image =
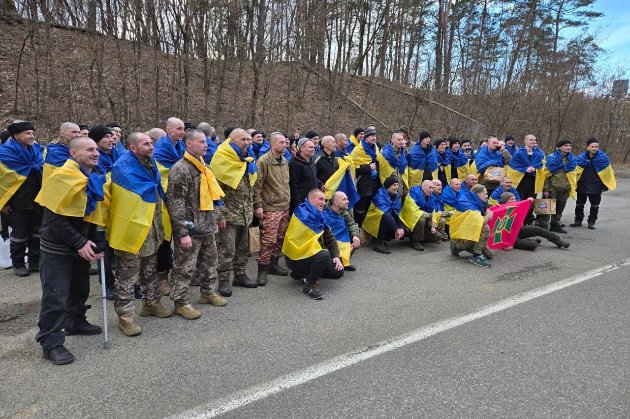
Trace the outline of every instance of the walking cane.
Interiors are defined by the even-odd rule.
[[[103,321],[104,341],[103,345],[104,349],[110,349],[111,344],[108,338],[108,326],[107,307],[106,290],[105,271],[104,256],[99,261],[100,266],[99,273],[101,285],[102,294],[103,316]]]

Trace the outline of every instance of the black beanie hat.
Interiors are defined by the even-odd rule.
[[[428,130],[423,130],[425,131],[420,132],[419,136],[419,140],[417,141],[422,141],[423,139],[431,137],[431,135]]]
[[[556,145],[557,148],[559,148],[567,144],[572,144],[572,142],[571,141],[567,139],[562,139],[564,140],[560,140]]]
[[[449,137],[449,148],[451,148],[456,144],[460,144],[460,142],[458,138],[454,137]]]
[[[447,140],[445,139],[436,139],[434,143],[434,147],[437,148],[442,144],[445,143],[447,143]]]
[[[364,129],[362,128],[356,128],[354,131],[354,135],[356,138],[359,134],[364,132]]]
[[[13,136],[24,131],[33,130],[34,130],[34,126],[32,122],[28,121],[23,121],[19,122],[15,122],[9,125],[8,125],[7,129],[11,135],[12,136]]]
[[[236,128],[237,130],[237,127],[232,126],[228,126],[223,132],[224,134],[224,138],[227,139]]]
[[[396,176],[393,175],[387,178],[386,178],[383,184],[386,190],[387,189],[396,183],[399,183],[399,180],[397,176]]]
[[[505,138],[505,141],[512,140],[514,140],[514,136],[512,134],[508,134]]]
[[[121,126],[120,124],[115,122],[112,122],[105,125],[105,126],[109,128],[121,128]]]
[[[364,132],[364,138],[367,138],[371,136],[376,136],[377,134],[375,130],[369,130]]]
[[[105,136],[109,134],[111,135],[112,133],[111,129],[108,127],[102,125],[98,125],[93,127],[89,130],[88,136],[92,139],[97,143]]]
[[[599,141],[594,137],[592,137],[588,139],[586,143],[586,146],[588,146],[593,143],[599,143]]]
[[[306,132],[308,133],[304,136],[309,139],[313,139],[315,137],[320,137],[318,133],[318,132],[311,130],[313,131]]]
[[[193,129],[197,129],[197,126],[191,122],[190,121],[186,121],[184,124],[185,131],[186,130]]]
[[[251,135],[252,138],[257,135],[259,134],[263,136],[264,137],[265,137],[264,132],[259,130],[256,130],[252,132]]]

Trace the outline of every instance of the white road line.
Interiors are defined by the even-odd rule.
[[[595,269],[536,289],[519,294],[486,306],[475,312],[437,322],[420,328],[403,335],[379,342],[373,345],[355,350],[313,365],[301,370],[277,378],[262,384],[253,386],[223,398],[218,399],[172,416],[172,418],[211,418],[260,400],[334,372],[380,355],[417,342],[437,334],[554,292],[580,283],[626,266],[630,265],[630,257]]]

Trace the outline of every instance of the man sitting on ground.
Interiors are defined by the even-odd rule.
[[[374,196],[366,216],[363,226],[366,232],[374,237],[373,248],[374,251],[385,254],[390,254],[389,241],[393,239],[398,240],[402,239],[404,235],[403,223],[399,216],[402,208],[400,196],[398,192],[399,186],[399,179],[395,176],[391,176],[384,180],[383,185]]]
[[[361,243],[359,238],[360,228],[356,223],[349,209],[349,200],[346,194],[340,191],[335,191],[323,212],[324,216],[335,236],[340,250],[340,256],[345,270],[350,271],[356,271],[356,267],[350,263],[351,254],[359,247]]]

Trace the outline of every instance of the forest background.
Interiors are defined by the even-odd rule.
[[[231,125],[285,131],[317,129],[320,133],[351,132],[357,127],[374,124],[384,140],[403,123],[411,128],[411,137],[428,128],[435,138],[450,135],[477,141],[488,135],[537,135],[541,146],[550,152],[557,140],[569,138],[579,147],[592,135],[615,160],[625,162],[630,154],[630,110],[627,93],[613,92],[612,83],[628,70],[597,65],[602,54],[595,28],[602,14],[593,0],[220,0],[0,0],[0,125],[15,119],[35,120],[39,141],[46,142],[55,137],[60,123],[67,120],[89,124],[117,121],[128,132],[162,126],[170,115],[195,122],[208,121],[220,130]]]

